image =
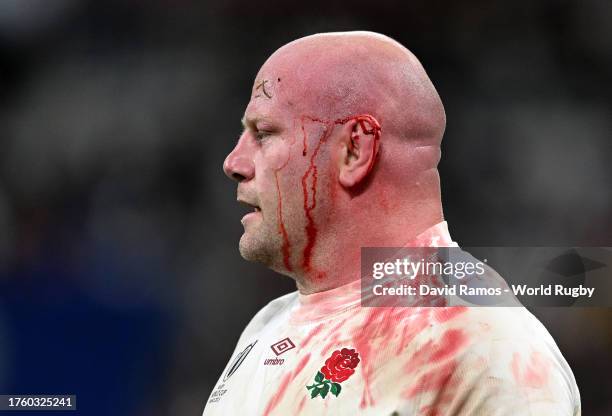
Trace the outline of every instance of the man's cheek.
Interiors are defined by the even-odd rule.
[[[286,170],[294,161],[292,160],[291,147],[281,138],[275,145],[268,148],[265,157],[267,166],[274,171],[277,172]]]

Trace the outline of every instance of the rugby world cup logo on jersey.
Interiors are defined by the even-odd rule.
[[[256,341],[248,345],[243,351],[238,354],[229,367],[223,379],[224,383],[228,379],[235,373],[251,351],[257,342],[257,339]]]
[[[288,351],[295,348],[295,344],[287,337],[287,338],[281,340],[269,346],[276,356],[276,358],[267,359],[264,361],[264,365],[281,365],[284,363],[284,359],[278,357]]]

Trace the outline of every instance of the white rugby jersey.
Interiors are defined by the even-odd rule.
[[[344,286],[310,295],[294,292],[274,300],[257,313],[241,335],[234,353],[205,405],[203,416],[226,415],[428,415],[580,415],[580,398],[573,374],[551,336],[538,320],[523,307],[360,307],[360,284],[359,280]],[[433,227],[415,239],[413,246],[457,246],[450,240],[445,222]]]

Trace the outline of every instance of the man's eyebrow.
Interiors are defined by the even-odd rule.
[[[263,117],[257,117],[251,118],[244,116],[243,116],[241,120],[241,124],[245,129],[248,128],[256,130],[257,128],[257,124],[260,122],[266,122],[271,123],[270,121]]]
[[[245,116],[243,116],[241,120],[241,123],[244,128],[250,128],[254,129],[259,119],[257,118],[249,118]]]

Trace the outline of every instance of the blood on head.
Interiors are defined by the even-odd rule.
[[[302,137],[302,157],[307,159],[307,164],[304,172],[301,177],[301,189],[303,197],[303,214],[305,219],[304,234],[305,245],[301,251],[301,255],[298,261],[300,270],[309,276],[319,279],[325,278],[325,271],[315,270],[312,259],[319,232],[319,228],[316,223],[314,214],[317,204],[324,195],[319,188],[319,176],[321,171],[317,158],[337,125],[343,125],[354,120],[361,128],[363,134],[372,135],[376,147],[380,137],[381,126],[373,116],[367,114],[350,116],[331,120],[307,115],[303,115],[298,118]],[[275,171],[276,181],[278,206],[277,213],[278,228],[283,240],[282,251],[284,267],[289,271],[293,271],[295,267],[291,264],[292,254],[292,246],[283,217],[283,197],[279,183],[279,175],[288,164],[286,164]],[[309,124],[315,124],[318,128],[319,134],[314,137],[308,133],[312,130]],[[368,171],[372,169],[374,158],[372,158]],[[335,191],[328,193],[333,195]],[[323,172],[330,172],[324,169]]]

